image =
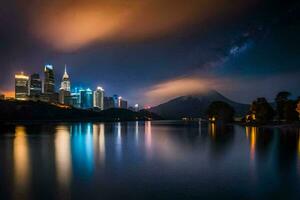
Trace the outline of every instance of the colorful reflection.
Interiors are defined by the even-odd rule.
[[[247,126],[245,127],[246,131],[246,136],[247,138],[250,142],[250,159],[253,160],[255,159],[255,151],[256,147],[257,133],[257,127],[251,127]]]
[[[210,137],[211,135],[212,139],[215,139],[216,137],[216,124],[214,123],[209,123],[209,128],[208,126]]]
[[[121,127],[121,122],[119,122],[115,125],[117,132],[116,143],[116,147],[117,159],[120,160],[122,155],[122,142]]]
[[[21,126],[17,126],[15,129],[15,135],[13,147],[14,163],[14,181],[16,190],[14,194],[18,197],[22,197],[22,199],[26,198],[27,194],[30,176],[30,170],[29,166],[30,162],[28,144],[25,127]]]
[[[72,126],[71,131],[72,136],[71,138],[72,144],[71,146],[72,148],[72,152],[73,168],[77,171],[73,173],[75,173],[87,175],[92,175],[94,168],[94,154],[93,131],[93,127],[91,123],[81,123]]]
[[[70,184],[72,173],[71,151],[70,137],[70,133],[68,127],[66,126],[59,126],[56,128],[55,141],[55,155],[56,167],[57,179],[59,184],[64,191],[68,190]]]
[[[103,163],[105,159],[105,131],[104,133],[105,128],[103,123],[99,125],[100,130],[99,135],[99,142],[100,152],[100,156]]]
[[[94,145],[95,159],[98,160],[98,158],[103,165],[105,161],[105,136],[104,134],[105,128],[103,123],[99,124],[94,124],[93,127],[93,137]]]
[[[136,144],[138,144],[139,136],[139,123],[137,120],[135,123],[135,138]]]
[[[146,121],[145,124],[145,142],[147,153],[151,153],[152,151],[152,132],[151,125],[151,121]]]

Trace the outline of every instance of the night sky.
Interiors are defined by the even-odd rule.
[[[58,88],[63,72],[64,65],[67,64],[72,86],[80,86],[94,88],[98,85],[103,86],[107,95],[118,94],[129,100],[131,104],[137,103],[151,105],[155,105],[173,97],[194,93],[207,89],[215,89],[235,101],[249,103],[256,97],[265,96],[271,101],[279,90],[289,90],[295,97],[300,95],[300,1],[256,0],[133,0],[53,0],[49,1],[29,0],[2,0],[0,10],[0,92],[8,94],[14,90],[14,74],[23,71],[28,74],[35,72],[42,74],[44,64],[53,64]]]

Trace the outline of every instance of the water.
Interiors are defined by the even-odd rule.
[[[211,125],[186,124],[173,122],[131,122],[127,123],[68,123],[36,125],[1,126],[0,132],[0,199],[170,199],[255,199],[300,199],[300,133],[298,128],[282,129],[261,129],[250,127],[233,126],[224,128]]]

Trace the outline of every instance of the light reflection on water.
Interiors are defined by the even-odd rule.
[[[55,162],[57,177],[58,182],[60,187],[63,191],[61,192],[68,193],[69,191],[70,184],[72,173],[71,154],[70,133],[68,126],[66,126],[60,125],[62,126],[57,126],[55,136]]]
[[[91,197],[102,197],[106,199],[121,197],[146,199],[150,195],[156,195],[163,199],[181,199],[187,195],[192,199],[207,198],[241,198],[246,196],[250,198],[268,198],[273,197],[272,192],[276,191],[277,197],[299,197],[300,175],[300,128],[277,129],[235,126],[223,127],[214,124],[186,124],[171,122],[149,122],[107,123],[78,123],[23,126],[16,126],[12,129],[3,127],[0,140],[0,167],[1,182],[0,195],[1,199],[79,199]],[[135,190],[131,185],[135,185],[140,190]],[[15,137],[10,138],[11,132]]]
[[[22,126],[17,126],[15,129],[15,134],[13,150],[14,154],[13,153],[14,161],[14,177],[15,187],[14,185],[16,198],[27,198],[27,194],[29,181],[30,177],[30,166],[28,143],[26,135],[26,128]]]

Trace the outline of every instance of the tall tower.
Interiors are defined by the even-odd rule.
[[[89,89],[84,90],[80,90],[80,105],[81,103],[80,107],[84,109],[92,108],[93,106],[93,94],[92,90],[88,88]]]
[[[29,95],[29,76],[27,76],[22,73],[20,74],[16,74],[15,77],[15,98],[18,100],[27,100]]]
[[[98,90],[94,91],[93,100],[93,106],[99,108],[101,110],[105,109],[104,108],[104,89],[101,87],[97,87],[97,89]]]
[[[69,75],[67,73],[66,64],[65,67],[64,73],[62,79],[59,95],[59,102],[63,104],[70,104],[70,95],[71,97],[70,88],[71,90]]]
[[[69,75],[67,73],[67,69],[65,64],[65,68],[61,84],[61,88],[59,89],[62,89],[66,91],[69,91],[70,93],[70,87],[71,89]]]
[[[53,67],[52,65],[45,65],[44,70],[44,74],[45,78],[44,83],[44,93],[48,95],[50,95],[54,94],[55,90],[55,83]]]
[[[36,73],[35,73],[30,76],[30,86],[29,95],[32,96],[37,96],[41,95],[42,91],[42,83],[40,77],[40,75]]]
[[[119,96],[115,94],[116,95],[113,95],[114,106],[115,108],[119,108]]]

